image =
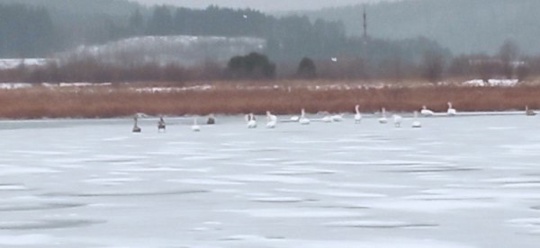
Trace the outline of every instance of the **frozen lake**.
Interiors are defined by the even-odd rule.
[[[306,127],[295,123],[280,123],[276,129],[247,129],[241,117],[220,118],[216,126],[203,126],[200,133],[193,133],[186,121],[170,118],[167,133],[157,133],[156,120],[141,120],[142,134],[132,134],[130,119],[92,120],[0,121],[0,247],[177,247],[360,248],[481,248],[538,247],[540,241],[540,118],[521,116],[421,118],[423,129],[410,129],[411,119],[405,119],[402,129],[380,124],[374,119],[366,119],[358,126],[350,118],[341,123],[313,123]]]

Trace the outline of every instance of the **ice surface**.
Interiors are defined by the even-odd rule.
[[[158,133],[155,118],[140,118],[141,134],[131,133],[132,119],[0,121],[0,247],[228,247],[325,248],[329,247],[352,248],[536,248],[540,242],[540,145],[539,118],[522,115],[502,116],[471,116],[456,118],[420,118],[423,126],[419,131],[410,128],[411,119],[406,117],[401,128],[380,124],[368,115],[359,126],[350,116],[340,123],[313,123],[306,127],[295,123],[279,123],[276,129],[247,129],[241,116],[218,117],[218,125],[201,127],[201,133],[191,132],[189,119],[170,118],[167,133]]]

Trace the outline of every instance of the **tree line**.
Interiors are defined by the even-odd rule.
[[[174,82],[181,83],[189,81],[215,80],[246,80],[263,83],[279,79],[295,79],[312,80],[316,79],[331,80],[372,80],[398,83],[406,81],[427,81],[435,84],[450,79],[481,79],[485,81],[492,79],[516,79],[520,81],[526,81],[530,78],[540,76],[540,56],[532,57],[525,57],[520,55],[518,46],[509,41],[502,45],[498,54],[490,56],[483,54],[471,54],[448,58],[435,51],[429,51],[424,54],[421,61],[417,63],[411,63],[403,60],[398,57],[375,64],[361,58],[333,57],[329,59],[317,59],[309,57],[305,57],[295,62],[277,63],[264,54],[254,52],[230,58],[227,63],[221,64],[209,61],[195,66],[186,67],[176,63],[168,63],[164,64],[155,62],[122,65],[118,64],[109,64],[96,58],[88,57],[71,57],[63,61],[50,61],[46,65],[37,67],[21,65],[15,68],[0,71],[0,82],[123,82]]]
[[[222,8],[211,6],[205,9],[189,9],[163,5],[150,8],[130,5],[130,10],[125,15],[115,16],[99,12],[73,19],[72,25],[66,24],[66,17],[59,17],[61,11],[53,11],[43,6],[32,6],[21,4],[0,4],[0,57],[42,57],[80,45],[102,43],[131,37],[189,35],[197,36],[256,37],[266,40],[266,44],[260,53],[240,54],[223,63],[210,59],[202,64],[190,67],[176,63],[161,64],[153,62],[134,65],[108,64],[98,57],[72,57],[66,60],[53,60],[42,68],[31,68],[23,66],[0,72],[0,81],[60,82],[65,81],[110,82],[141,81],[182,81],[208,79],[263,80],[279,78],[364,79],[387,79],[398,81],[421,78],[433,82],[440,81],[447,77],[470,77],[486,79],[497,77],[524,79],[531,75],[539,74],[540,61],[538,57],[520,57],[518,46],[512,41],[502,45],[497,55],[472,54],[453,57],[450,51],[431,40],[423,37],[399,40],[386,40],[373,37],[356,37],[347,35],[343,23],[336,21],[314,20],[298,15],[274,17],[255,10]]]
[[[319,18],[343,21],[349,34],[362,35],[362,11],[366,9],[368,21],[368,33],[374,36],[389,39],[397,39],[401,37],[413,37],[419,35],[427,35],[430,39],[434,39],[457,54],[466,53],[484,52],[492,54],[497,52],[500,45],[508,38],[513,38],[526,53],[540,53],[540,47],[537,46],[539,29],[537,23],[537,14],[540,7],[540,1],[534,0],[521,0],[517,1],[499,0],[411,0],[405,1],[379,1],[369,4],[360,4],[353,6],[330,8],[304,13],[314,19]]]
[[[32,57],[41,57],[57,49],[55,41],[57,39],[54,25],[50,16],[47,10],[41,7],[30,7],[23,5],[16,4],[14,5],[0,5],[0,57],[13,57],[17,58]]]
[[[48,10],[46,6],[17,4],[0,4],[0,57],[41,57],[68,50],[82,45],[99,44],[137,36],[165,36],[182,35],[238,37],[242,36],[262,38],[266,41],[265,54],[278,62],[295,61],[307,56],[316,59],[322,59],[338,56],[361,57],[375,64],[392,57],[399,57],[404,60],[418,61],[426,50],[437,50],[443,53],[450,53],[436,43],[422,38],[397,41],[390,41],[378,39],[365,39],[347,36],[342,22],[335,21],[311,20],[307,17],[295,15],[279,17],[271,16],[255,10],[222,8],[211,6],[205,9],[192,9],[163,5],[150,8],[140,6],[136,8],[128,4],[132,10],[130,14],[117,16],[106,13],[97,12],[90,14],[77,16],[69,15],[58,10],[60,5]]]

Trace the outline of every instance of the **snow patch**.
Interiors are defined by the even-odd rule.
[[[483,80],[479,79],[474,79],[476,80],[472,80],[464,82],[463,85],[467,86],[471,86],[484,87],[488,86],[495,87],[493,86],[508,87],[512,87],[517,85],[519,81],[516,79],[489,79],[487,82]]]
[[[41,66],[46,64],[49,60],[50,59],[40,58],[14,58],[10,59],[0,59],[0,70],[11,69],[18,68],[16,67],[23,66]]]

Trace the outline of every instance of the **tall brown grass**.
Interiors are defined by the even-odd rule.
[[[151,115],[175,115],[220,113],[225,114],[257,113],[262,114],[269,110],[277,114],[296,114],[303,108],[312,113],[320,111],[337,112],[352,112],[358,103],[362,112],[376,112],[382,107],[392,111],[412,111],[420,109],[423,104],[435,111],[446,111],[448,101],[452,101],[457,111],[489,111],[522,110],[526,105],[534,109],[540,108],[540,86],[498,87],[470,87],[440,86],[389,88],[311,90],[305,87],[293,87],[290,91],[288,87],[268,88],[247,88],[239,89],[235,87],[219,86],[209,90],[191,90],[176,92],[137,92],[130,88],[122,86],[115,86],[102,87],[70,88],[55,88],[37,87],[13,90],[0,90],[0,118],[19,119],[72,117],[77,118],[107,118],[131,115],[137,113],[145,113]]]

